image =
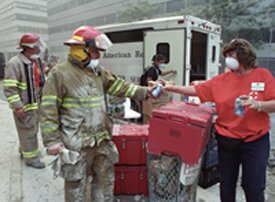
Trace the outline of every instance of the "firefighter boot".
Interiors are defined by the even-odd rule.
[[[25,162],[27,166],[32,167],[38,169],[42,169],[46,167],[45,163],[40,161],[40,159],[38,158],[34,158],[36,159],[29,159]]]

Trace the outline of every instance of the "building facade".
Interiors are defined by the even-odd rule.
[[[5,60],[8,60],[18,52],[17,48],[20,38],[24,33],[28,32],[35,33],[39,34],[44,41],[48,42],[48,28],[47,7],[46,0],[34,0],[30,1],[26,0],[0,0],[0,24],[1,22],[0,31],[0,42],[1,46],[0,51],[0,55],[4,56]]]
[[[63,41],[71,37],[73,31],[77,28],[82,25],[87,25],[96,26],[110,24],[119,22],[118,16],[118,12],[125,8],[126,4],[133,4],[139,1],[137,0],[107,0],[109,1],[96,0],[48,0],[49,33],[49,49],[51,53],[63,59],[65,58],[67,53],[66,48],[63,44]],[[156,7],[159,8],[159,14],[175,12],[181,10],[185,6],[185,1],[179,0],[147,0],[147,2]]]
[[[24,33],[29,32],[39,34],[43,40],[47,43],[50,53],[61,58],[61,60],[66,58],[67,51],[67,47],[63,45],[63,41],[71,37],[73,31],[78,27],[82,25],[100,26],[103,25],[117,23],[120,21],[119,16],[119,12],[125,9],[128,4],[134,4],[143,0],[109,0],[105,1],[99,0],[34,0],[30,1],[26,0],[0,0],[0,20],[1,24],[0,31],[0,41],[1,45],[0,52],[0,64],[4,64],[3,59],[8,60],[19,51],[16,48],[20,38]],[[180,0],[147,0],[147,2],[157,9],[157,15],[162,16],[172,15],[186,8],[196,1]],[[274,33],[269,36],[270,40],[260,47],[257,52],[259,57],[259,61],[260,65],[269,67],[275,69],[275,32],[273,28],[270,33]],[[265,4],[273,1],[271,0],[264,0]],[[274,24],[274,16],[271,16],[272,22]]]

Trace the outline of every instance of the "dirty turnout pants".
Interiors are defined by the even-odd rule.
[[[38,147],[38,139],[37,137],[39,120],[38,119],[38,110],[31,110],[26,112],[26,117],[23,119],[18,119],[14,113],[15,126],[16,124],[20,145],[20,150],[26,162],[30,162],[38,157],[40,153]]]
[[[75,177],[83,177],[80,179],[74,180],[68,176],[63,176],[65,179],[65,201],[68,202],[113,202],[114,176],[114,160],[117,161],[117,149],[114,150],[114,145],[112,141],[103,141],[99,146],[95,146],[92,148],[86,148],[81,151],[81,159],[73,169],[71,169],[71,172],[80,172]]]

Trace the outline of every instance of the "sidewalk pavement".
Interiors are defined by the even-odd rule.
[[[0,148],[1,155],[0,162],[0,170],[1,168],[0,177],[1,180],[0,185],[0,201],[3,202],[60,202],[64,201],[63,192],[63,179],[57,177],[54,181],[52,171],[50,167],[40,170],[27,167],[24,163],[20,158],[18,150],[19,145],[16,130],[11,111],[8,106],[6,102],[0,100],[0,121],[1,125],[0,130],[0,136],[2,144]]]
[[[0,187],[0,202],[60,202],[64,201],[63,183],[63,179],[61,178],[54,179],[52,170],[49,166],[44,169],[36,169],[29,167],[27,167],[21,159],[18,150],[18,146],[19,146],[16,129],[11,111],[5,101],[0,100],[0,121],[1,125],[0,130],[0,136],[2,144],[0,148],[1,155],[0,162],[0,180],[1,178]],[[198,187],[197,195],[197,202],[219,202],[217,186],[213,186],[211,192]],[[140,201],[147,202],[146,198],[139,196],[117,196],[118,201],[123,202]],[[43,150],[40,137],[40,148]]]

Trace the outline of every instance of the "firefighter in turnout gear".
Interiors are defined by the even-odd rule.
[[[45,168],[45,163],[41,162],[39,156],[40,155],[37,135],[38,131],[38,125],[39,121],[38,115],[42,92],[42,88],[45,80],[42,64],[39,55],[41,49],[44,44],[38,35],[26,33],[21,38],[18,49],[22,49],[20,53],[10,59],[7,64],[5,69],[4,88],[4,92],[10,107],[13,111],[14,118],[19,138],[21,156],[25,161],[26,165],[36,168]]]
[[[112,45],[108,37],[93,27],[87,26],[82,26],[74,31],[72,38],[63,43],[69,47],[69,52],[67,60],[55,66],[49,74],[43,93],[41,112],[41,128],[44,145],[47,147],[48,154],[52,155],[61,154],[66,150],[80,153],[77,163],[61,163],[61,168],[60,175],[65,179],[65,202],[82,202],[86,201],[101,202],[113,202],[114,174],[114,165],[118,160],[118,152],[112,140],[111,134],[112,130],[112,122],[106,111],[106,103],[105,98],[106,94],[119,97],[129,97],[134,99],[143,100],[150,94],[151,90],[149,87],[140,87],[123,80],[98,64],[100,55],[100,51],[104,51]]]

